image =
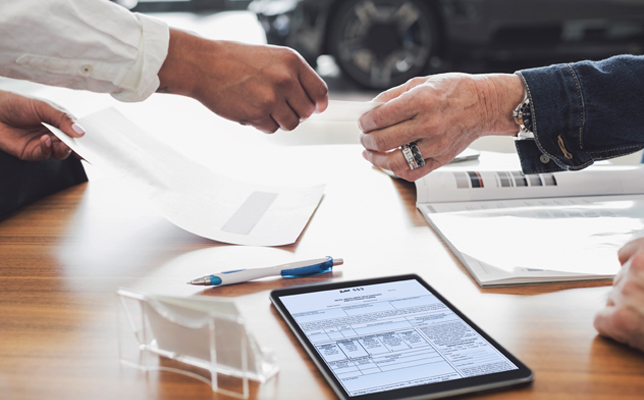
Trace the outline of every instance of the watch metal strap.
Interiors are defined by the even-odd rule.
[[[532,117],[531,112],[530,100],[526,92],[524,100],[514,109],[512,115],[515,121],[519,126],[519,130],[516,136],[519,139],[529,139],[534,138],[534,134],[531,130],[526,127],[526,119],[531,121]]]

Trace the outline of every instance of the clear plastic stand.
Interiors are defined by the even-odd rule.
[[[208,297],[176,297],[145,294],[119,288],[117,292],[121,305],[119,315],[119,350],[121,363],[146,371],[158,370],[175,372],[193,377],[211,385],[213,391],[244,399],[249,398],[249,379],[264,383],[279,371],[272,352],[259,348],[253,337],[247,332],[243,320],[234,303],[228,300]]]

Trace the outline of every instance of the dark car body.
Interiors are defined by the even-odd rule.
[[[414,75],[431,70],[446,70],[454,67],[454,63],[465,59],[471,72],[478,72],[505,63],[505,68],[534,66],[583,59],[597,59],[620,53],[641,54],[644,47],[644,0],[254,0],[248,8],[255,12],[265,31],[269,43],[288,46],[298,50],[312,65],[321,54],[332,54],[343,71],[365,86],[381,89],[402,83]]]
[[[242,10],[247,8],[251,0],[110,0],[133,11],[145,13],[150,12],[195,12],[193,13],[220,11],[237,10]]]

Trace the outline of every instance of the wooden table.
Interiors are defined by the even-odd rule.
[[[279,248],[229,246],[197,237],[172,225],[136,197],[129,195],[119,181],[105,178],[65,190],[26,207],[0,223],[0,399],[148,399],[165,398],[198,399],[221,398],[202,382],[169,372],[145,373],[119,364],[117,340],[115,291],[120,287],[167,294],[219,296],[234,298],[246,319],[247,326],[261,345],[274,349],[281,372],[265,385],[252,384],[252,397],[266,399],[327,399],[335,396],[269,302],[268,293],[272,289],[310,282],[354,279],[417,272],[474,321],[535,371],[535,382],[530,386],[463,397],[468,398],[555,399],[559,398],[626,399],[644,398],[644,354],[598,336],[592,325],[593,315],[603,305],[609,287],[596,284],[552,284],[482,290],[426,223],[415,207],[415,189],[412,183],[394,181],[362,159],[358,145],[294,147],[290,150],[308,161],[305,167],[313,178],[326,181],[325,197],[296,244]],[[344,258],[345,264],[328,276],[294,280],[271,279],[235,286],[205,290],[185,285],[187,279],[222,268],[262,266],[327,255]],[[275,157],[275,163],[285,162],[285,157]]]

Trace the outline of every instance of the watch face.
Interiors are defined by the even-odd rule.
[[[523,126],[526,131],[533,132],[531,108],[529,103],[524,103],[521,109],[521,111]]]

